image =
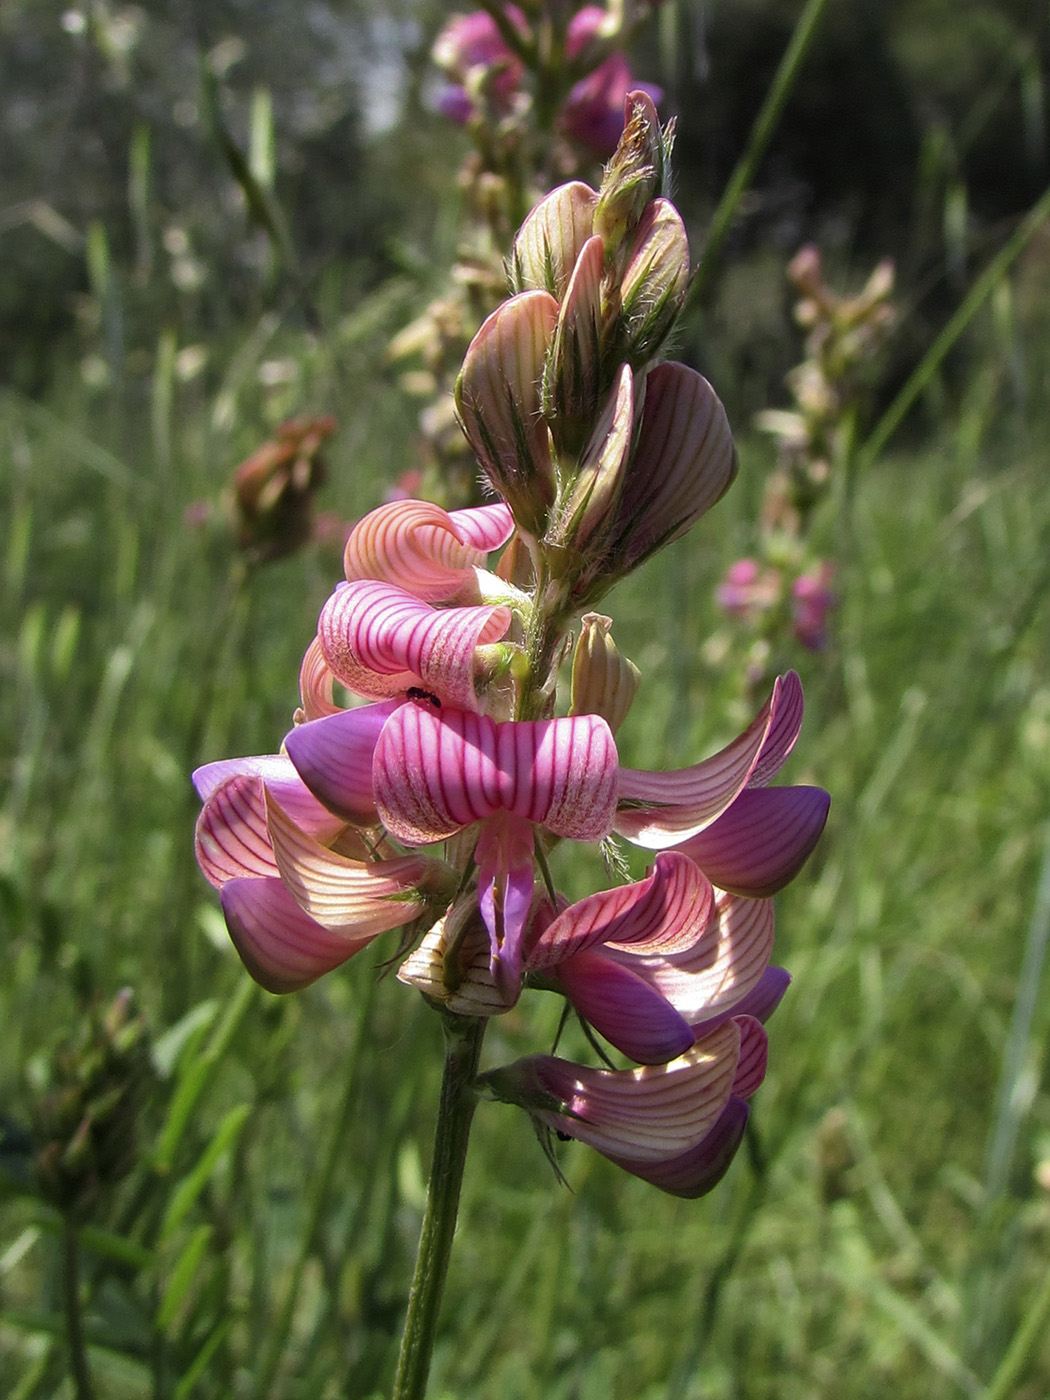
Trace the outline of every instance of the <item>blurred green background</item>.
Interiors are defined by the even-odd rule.
[[[34,1194],[26,1136],[58,1041],[123,987],[131,987],[156,1047],[131,1176],[98,1203],[81,1241],[88,1352],[100,1397],[379,1397],[389,1385],[420,1217],[440,1060],[438,1020],[376,965],[392,941],[294,998],[272,998],[247,981],[193,858],[191,767],[220,755],[273,751],[296,707],[298,663],[339,570],[338,539],[255,572],[246,587],[221,518],[185,512],[220,495],[232,469],[292,413],[336,415],[321,506],[348,522],[379,502],[397,474],[419,463],[417,407],[384,359],[387,342],[439,290],[455,251],[464,135],[433,114],[429,45],[451,8],[433,3],[5,4],[0,9],[0,943],[7,971],[0,981],[0,1391],[17,1397],[67,1396],[59,1214]],[[1037,229],[958,338],[886,449],[821,518],[818,541],[841,561],[833,645],[794,657],[807,690],[807,724],[787,777],[830,788],[833,814],[819,853],[778,903],[778,950],[796,981],[771,1026],[770,1074],[755,1104],[755,1132],[719,1190],[696,1204],[669,1200],[578,1147],[562,1163],[572,1191],[557,1185],[522,1114],[485,1104],[477,1116],[431,1391],[450,1400],[806,1400],[810,1397],[1044,1397],[1050,1393],[1050,1098],[1046,1092],[1050,910],[1050,410],[1050,227]],[[755,410],[788,402],[782,378],[801,353],[783,268],[803,241],[819,242],[832,283],[856,289],[881,255],[896,259],[901,320],[865,424],[870,430],[1050,180],[1050,7],[1032,0],[830,0],[802,74],[675,352],[711,377],[737,430],[742,476],[716,512],[607,600],[620,648],[643,668],[643,685],[619,747],[634,767],[693,762],[733,732],[739,709],[712,592],[730,562],[749,549],[773,448],[749,426]],[[667,0],[631,57],[679,119],[676,196],[698,247],[799,16],[796,0]],[[557,1014],[541,1000],[493,1027],[493,1061],[546,1046]],[[267,195],[268,227],[251,213],[227,157],[232,142]]]

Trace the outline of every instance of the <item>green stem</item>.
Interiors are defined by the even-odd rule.
[[[486,1023],[483,1019],[458,1017],[444,1012],[445,1059],[427,1201],[391,1400],[424,1400],[440,1307],[453,1242],[471,1122],[476,1101],[472,1085],[477,1069]]]
[[[742,197],[751,183],[795,84],[821,18],[830,0],[809,0],[799,19],[749,136],[747,146],[730,179],[712,218],[687,298],[687,307],[694,307],[699,304],[710,283],[722,247]]]
[[[1007,1400],[1018,1393],[1017,1387],[1025,1368],[1040,1345],[1050,1318],[1050,1271],[1036,1296],[1028,1313],[1014,1337],[995,1375],[980,1400]]]
[[[71,1375],[73,1380],[76,1400],[93,1400],[94,1394],[87,1357],[80,1298],[79,1239],[76,1225],[66,1217],[63,1233],[63,1291]]]

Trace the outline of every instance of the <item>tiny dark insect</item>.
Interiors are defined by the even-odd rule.
[[[566,1142],[574,1140],[570,1135],[560,1130],[555,1130],[557,1138],[562,1142]]]
[[[427,704],[436,709],[441,709],[441,701],[437,696],[420,687],[410,687],[406,693],[408,699]]]

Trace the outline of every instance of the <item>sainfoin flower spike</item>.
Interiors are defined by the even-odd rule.
[[[730,486],[738,466],[726,413],[710,385],[692,367],[659,358],[690,277],[684,226],[665,189],[670,140],[645,92],[626,99],[627,130],[599,191],[574,181],[542,199],[520,228],[508,266],[513,292],[475,334],[455,392],[461,424],[495,499],[464,512],[410,499],[391,500],[361,520],[347,541],[342,579],[322,607],[300,671],[300,703],[279,754],[209,763],[194,775],[203,804],[197,831],[198,862],[218,892],[231,936],[249,971],[272,992],[298,990],[387,934],[382,957],[399,962],[397,979],[441,1012],[450,1042],[471,1040],[473,1056],[446,1061],[461,1103],[493,1098],[525,1109],[553,1158],[563,1137],[586,1143],[625,1170],[675,1195],[696,1196],[715,1185],[733,1157],[767,1064],[766,1022],[791,979],[773,963],[774,896],[808,860],[827,819],[829,797],[817,786],[775,784],[803,725],[803,687],[793,671],[777,678],[749,726],[711,755],[674,771],[642,771],[622,762],[618,746],[644,711],[647,681],[615,645],[612,619],[587,611],[612,584],[699,521]],[[516,1007],[513,1035],[527,1033],[530,1000],[554,995],[608,1051],[604,1064],[576,1064],[532,1043],[513,1062],[476,1071],[484,1026]],[[604,843],[610,856],[605,884],[575,901],[558,892],[557,875],[577,843]],[[615,850],[622,841],[652,853],[648,870],[632,880]],[[572,657],[571,696],[559,701],[558,679]]]

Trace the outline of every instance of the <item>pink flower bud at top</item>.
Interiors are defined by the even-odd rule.
[[[614,735],[627,715],[639,685],[640,673],[634,663],[620,654],[611,635],[611,619],[598,613],[587,613],[581,619],[581,629],[574,653],[572,669],[570,714],[595,714],[604,718]]]
[[[684,223],[674,205],[666,199],[657,198],[643,211],[629,243],[619,289],[620,311],[617,328],[617,342],[622,354],[635,366],[651,362],[675,322],[685,296],[689,279],[689,249]]]
[[[662,131],[652,97],[646,91],[634,90],[626,97],[626,123],[618,144],[604,172],[594,219],[594,232],[602,237],[608,258],[615,256],[626,238],[635,228],[646,206],[664,192],[673,137],[673,125]]]

